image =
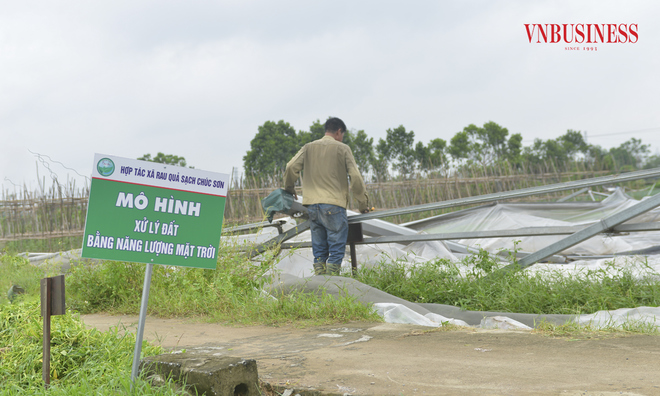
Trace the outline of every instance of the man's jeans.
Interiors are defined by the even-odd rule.
[[[314,258],[314,263],[320,263],[341,264],[344,256],[348,232],[348,227],[346,209],[339,206],[327,204],[313,204],[307,206],[310,219],[310,227],[312,238],[312,246]]]

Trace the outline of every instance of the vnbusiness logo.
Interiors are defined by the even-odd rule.
[[[638,29],[638,24],[524,24],[529,42],[530,43],[552,43],[577,44],[597,44],[628,43],[632,44],[637,43],[639,38]],[[578,49],[581,47],[566,47],[566,49]]]

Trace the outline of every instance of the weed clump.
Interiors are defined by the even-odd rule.
[[[86,328],[77,315],[70,311],[64,315],[53,316],[51,324],[51,366],[50,370],[51,386],[45,391],[42,375],[43,338],[39,299],[31,298],[17,303],[0,305],[0,395],[77,395],[91,394],[102,395],[131,394],[130,369],[135,343],[135,336],[131,333],[114,328],[106,332]],[[136,395],[175,395],[175,391],[169,386],[154,388],[147,382],[137,378],[135,385]],[[144,342],[142,351],[143,355],[155,355],[163,352],[162,348]]]
[[[29,264],[29,261],[24,257],[6,254],[0,254],[0,305],[10,298],[8,292],[12,286],[18,286],[28,294],[38,294],[40,289],[40,279],[44,274],[43,270]]]

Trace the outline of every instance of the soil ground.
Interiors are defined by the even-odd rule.
[[[176,319],[163,319],[148,317],[145,324],[144,339],[167,348],[193,350],[209,350],[226,355],[256,360],[260,379],[272,385],[281,392],[290,388],[294,394],[353,395],[566,395],[571,396],[660,395],[660,337],[649,335],[590,339],[570,338],[554,338],[530,332],[464,329],[445,331],[412,325],[377,323],[354,323],[306,328],[253,326],[247,327],[234,327]],[[83,323],[103,331],[119,324],[134,332],[137,327],[138,317],[108,315],[82,315]]]

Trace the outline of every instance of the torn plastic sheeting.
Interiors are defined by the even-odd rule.
[[[432,314],[422,315],[401,304],[389,303],[375,303],[374,307],[379,315],[388,323],[412,324],[430,327],[439,327],[445,322],[461,326],[469,326],[468,324],[462,321],[443,317],[442,315]]]
[[[599,311],[593,314],[582,315],[577,318],[576,322],[582,325],[586,325],[597,328],[619,327],[626,323],[631,324],[640,324],[660,327],[660,307],[648,307],[644,306],[635,308],[623,308],[611,311]]]
[[[480,208],[467,212],[462,216],[446,220],[440,218],[436,221],[410,225],[430,233],[442,233],[524,228],[532,225],[536,227],[551,226],[570,226],[591,224],[605,217],[631,207],[639,202],[624,194],[620,189],[600,203],[505,203]],[[623,235],[614,235],[600,234],[563,251],[567,254],[614,254],[620,252],[649,248],[657,245],[660,236],[659,232],[635,232]],[[493,253],[503,249],[512,251],[518,249],[528,252],[537,251],[566,237],[549,235],[528,237],[468,239],[454,241],[468,246],[479,247]],[[656,221],[660,218],[660,208],[656,208],[627,222],[634,223]]]
[[[508,317],[504,316],[494,316],[490,317],[485,317],[481,322],[480,327],[483,329],[489,329],[512,330],[532,330],[532,328],[520,322]]]

